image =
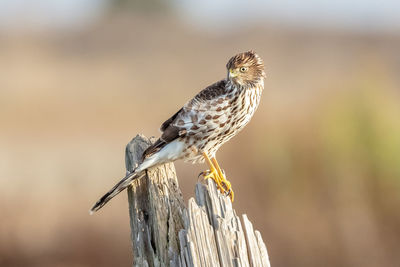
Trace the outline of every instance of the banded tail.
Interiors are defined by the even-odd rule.
[[[179,155],[182,149],[182,142],[178,146],[173,142],[168,145],[164,146],[160,145],[160,140],[152,146],[147,149],[143,154],[145,158],[141,164],[129,174],[120,181],[110,190],[102,197],[100,198],[90,210],[90,215],[97,211],[101,208],[109,201],[118,194],[125,189],[131,184],[133,180],[143,177],[145,174],[145,170],[154,166],[168,162],[172,161],[176,158],[175,155]]]
[[[143,177],[146,169],[162,164],[176,160],[181,155],[184,148],[185,143],[174,140],[168,143],[160,139],[151,146],[144,151],[142,156],[143,160],[134,170],[120,181],[110,190],[102,197],[100,198],[90,210],[90,215],[97,211],[101,208],[109,201],[118,194],[125,189],[131,184],[133,180]]]
[[[100,209],[109,201],[118,194],[129,186],[132,182],[132,181],[141,177],[145,174],[143,171],[139,172],[135,171],[138,169],[135,169],[134,171],[129,174],[120,181],[111,189],[95,203],[95,205],[89,210],[90,214],[92,214]]]

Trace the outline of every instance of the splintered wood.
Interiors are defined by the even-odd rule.
[[[245,215],[242,216],[243,224],[233,209],[229,197],[224,196],[217,190],[213,181],[208,179],[205,184],[197,183],[195,190],[195,198],[190,198],[186,209],[178,183],[173,163],[169,163],[148,170],[146,176],[133,182],[128,191],[129,208],[134,266],[180,266],[184,267],[201,266],[270,266],[267,250],[260,233],[253,230],[252,224]],[[138,135],[127,145],[126,154],[126,163],[127,171],[132,171],[140,160],[141,153],[152,143],[146,137]]]

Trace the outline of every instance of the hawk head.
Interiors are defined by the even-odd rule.
[[[256,85],[257,83],[262,82],[266,75],[264,71],[264,66],[263,61],[253,50],[238,54],[232,57],[228,62],[226,66],[228,71],[228,80],[229,80],[238,85],[247,87]]]

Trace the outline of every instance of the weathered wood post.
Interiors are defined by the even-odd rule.
[[[242,215],[243,225],[233,209],[229,198],[220,194],[212,180],[208,180],[205,184],[197,183],[195,191],[197,197],[189,199],[188,207],[186,208],[179,188],[174,165],[170,163],[149,170],[143,178],[134,181],[128,189],[128,194],[132,247],[133,247],[134,266],[186,266],[190,267],[205,266],[270,266],[267,250],[260,233],[254,230],[246,215]],[[139,161],[143,151],[150,145],[151,141],[142,135],[138,135],[126,146],[126,165],[127,171],[131,171]]]

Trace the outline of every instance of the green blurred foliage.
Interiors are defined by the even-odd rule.
[[[226,75],[224,67],[229,57],[242,50],[254,49],[265,59],[267,73],[266,88],[259,109],[246,129],[217,152],[219,161],[232,182],[236,197],[234,206],[238,213],[247,213],[255,228],[260,230],[267,245],[273,266],[397,266],[400,261],[398,250],[400,243],[400,122],[399,37],[380,35],[363,36],[355,33],[325,32],[286,29],[280,26],[268,27],[264,25],[232,33],[213,34],[193,29],[173,17],[138,15],[117,12],[81,31],[38,35],[12,36],[0,33],[0,68],[6,73],[0,76],[0,178],[0,266],[94,266],[127,265],[131,264],[127,203],[124,194],[116,198],[98,214],[89,218],[87,211],[96,199],[125,173],[123,156],[125,144],[139,132],[149,135],[159,135],[158,126],[201,89]],[[184,197],[192,197],[197,175],[205,166],[193,166],[177,162],[176,167]],[[114,1],[112,5],[136,7],[136,2]]]

